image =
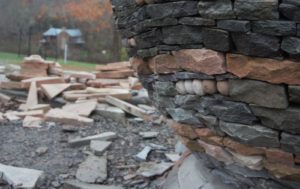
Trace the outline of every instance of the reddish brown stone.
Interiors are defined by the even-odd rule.
[[[233,155],[233,160],[238,163],[249,168],[249,169],[258,170],[262,170],[263,168],[263,160],[264,160],[263,156],[247,156],[232,152],[232,151],[229,152]]]
[[[146,75],[152,74],[153,73],[149,67],[149,65],[142,59],[137,57],[134,57],[130,58],[130,63],[132,67],[135,71],[136,72],[139,74]]]
[[[225,59],[224,54],[212,50],[206,49],[186,49],[175,52],[174,55],[178,60],[180,62],[181,68],[187,71],[204,73],[209,75],[222,74],[226,72],[225,63]]]
[[[205,151],[203,147],[195,140],[192,140],[188,138],[180,136],[180,139],[183,144],[190,150],[194,152],[203,152]]]
[[[207,137],[216,136],[216,133],[212,130],[208,128],[197,128],[195,131],[198,137]]]
[[[192,128],[192,126],[184,124],[180,124],[180,123],[173,122],[172,127],[175,130],[178,135],[186,137],[190,139],[194,139],[198,138],[197,133],[196,135],[195,129]]]
[[[298,62],[287,60],[282,61],[273,59],[263,58],[259,58],[241,55],[235,54],[227,54],[227,65],[228,71],[236,75],[241,78],[247,78],[265,81],[276,84],[280,84],[282,83],[294,85],[300,85],[300,62]]]
[[[292,166],[288,166],[283,164],[278,164],[270,163],[266,161],[264,163],[264,167],[271,173],[276,177],[280,179],[283,179],[295,181],[300,181],[300,169]]]
[[[284,164],[289,166],[293,166],[294,164],[294,159],[293,154],[279,150],[280,149],[268,149],[264,152],[266,152],[266,157],[268,162],[271,163],[277,163]]]
[[[149,64],[152,71],[156,73],[171,73],[182,70],[204,73],[209,75],[222,74],[226,72],[225,63],[225,58],[223,54],[212,50],[204,49],[184,49],[186,50],[181,50],[173,53],[173,55],[159,55],[149,60]]]
[[[223,142],[224,146],[225,146],[234,151],[237,153],[248,156],[255,155],[263,155],[265,154],[265,150],[262,148],[258,148],[247,146],[249,145],[242,144],[228,138],[224,138]]]

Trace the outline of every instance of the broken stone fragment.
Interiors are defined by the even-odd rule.
[[[144,148],[144,149],[136,155],[134,156],[139,160],[146,161],[148,156],[152,149],[151,147],[147,146],[145,147]]]
[[[76,173],[76,178],[80,181],[87,183],[101,183],[105,181],[107,177],[107,159],[104,157],[98,157],[91,155],[84,161],[84,162],[80,164],[78,169]]]
[[[141,132],[138,134],[144,138],[144,139],[148,139],[155,138],[159,135],[159,132]]]
[[[92,151],[96,156],[100,156],[111,146],[112,142],[97,140],[92,140],[90,143],[90,148]]]
[[[165,155],[170,161],[175,162],[179,160],[181,156],[177,153],[166,153]]]
[[[117,137],[116,133],[112,132],[106,132],[104,133],[103,133],[96,135],[86,137],[82,138],[77,138],[69,140],[69,142],[68,142],[70,146],[75,147],[86,145],[90,144],[90,141],[95,140],[100,140],[102,141],[111,140]]]
[[[149,178],[150,177],[159,176],[161,175],[170,169],[173,165],[173,163],[168,163],[164,162],[158,163],[150,162],[146,162],[148,163],[143,163],[141,164],[139,169],[137,170],[137,174],[141,176]]]

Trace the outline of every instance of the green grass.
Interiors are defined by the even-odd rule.
[[[64,62],[62,59],[58,59],[60,60],[57,60],[62,66],[65,70],[74,70],[81,71],[79,70],[86,71],[95,71],[95,64],[86,62],[74,61],[70,60],[65,63]],[[22,61],[24,57],[24,55],[18,56],[17,54],[4,52],[0,52],[0,64],[21,64]],[[55,60],[54,58],[50,58],[46,60]]]

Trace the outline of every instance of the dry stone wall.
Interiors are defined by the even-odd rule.
[[[184,143],[202,159],[211,170],[233,188],[300,188],[300,1],[296,0],[187,0],[183,1],[173,0],[112,0],[117,25],[122,35],[124,44],[128,49],[132,64],[156,106],[167,116],[173,119],[168,124],[174,128]]]

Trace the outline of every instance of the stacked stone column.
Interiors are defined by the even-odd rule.
[[[182,1],[170,0],[112,0],[117,25],[124,39],[124,44],[132,57],[130,61],[138,73],[143,85],[147,88],[153,102],[165,115],[174,120],[168,124],[173,127],[184,143],[202,159],[214,174],[218,175],[235,188],[300,188],[300,28],[300,1],[292,0],[191,0]]]

